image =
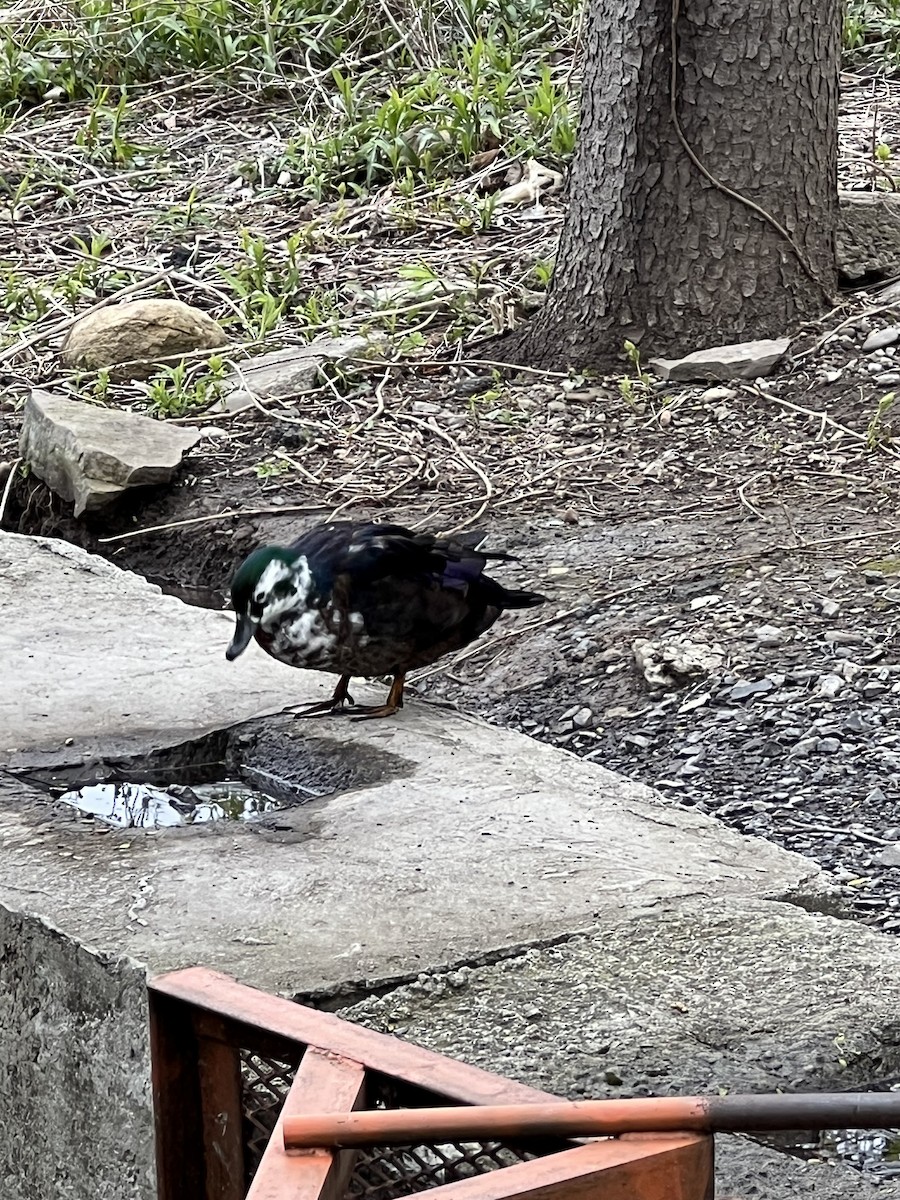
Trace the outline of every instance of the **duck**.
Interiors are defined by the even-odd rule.
[[[533,591],[510,590],[483,573],[489,561],[514,561],[510,553],[482,549],[483,530],[445,537],[388,523],[336,521],[316,525],[288,545],[266,545],[253,550],[238,566],[229,589],[236,620],[233,637],[225,653],[230,662],[238,658],[254,639],[267,654],[291,666],[340,676],[331,699],[299,708],[297,716],[337,714],[349,705],[355,719],[386,718],[402,709],[406,675],[468,645],[490,628],[505,610],[527,609],[544,603],[547,598]],[[387,699],[380,705],[356,706],[349,690],[352,677],[392,677]]]

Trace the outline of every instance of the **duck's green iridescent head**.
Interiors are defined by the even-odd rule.
[[[283,583],[293,578],[296,555],[289,549],[278,545],[257,548],[241,563],[233,578],[231,586],[231,601],[236,614],[236,629],[232,640],[226,651],[226,657],[230,662],[237,658],[248,646],[263,618],[272,597]]]

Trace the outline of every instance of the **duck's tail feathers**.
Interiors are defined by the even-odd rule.
[[[521,609],[534,607],[546,602],[548,598],[538,593],[521,590],[511,590],[505,589],[502,603],[504,609]]]

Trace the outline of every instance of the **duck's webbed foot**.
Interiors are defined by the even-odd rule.
[[[403,693],[406,674],[402,673],[394,677],[389,693],[384,704],[369,706],[358,706],[352,715],[352,719],[359,720],[382,718],[392,716],[403,707]]]
[[[351,677],[349,674],[344,674],[340,678],[333,694],[328,700],[300,707],[294,706],[281,711],[290,712],[296,716],[302,718],[313,716],[336,715],[343,713],[345,703],[352,707],[355,703],[348,690]]]

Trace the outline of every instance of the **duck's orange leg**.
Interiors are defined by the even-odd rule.
[[[394,676],[389,693],[384,704],[372,706],[359,706],[351,719],[360,720],[388,717],[395,714],[403,705],[403,695],[405,680],[405,672]]]
[[[351,678],[350,674],[342,674],[330,699],[303,707],[297,710],[287,709],[282,711],[289,712],[295,711],[295,716],[303,718],[316,715],[337,714],[343,712],[344,704],[354,705],[354,701],[348,690]]]

